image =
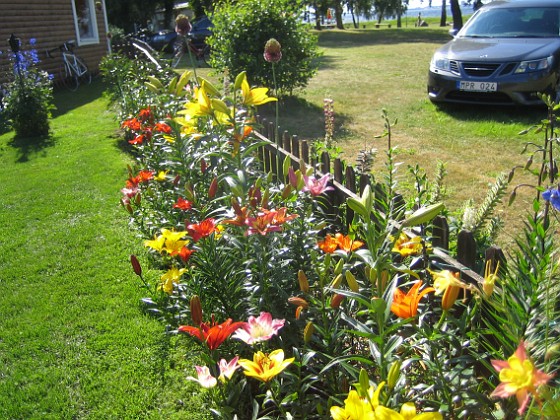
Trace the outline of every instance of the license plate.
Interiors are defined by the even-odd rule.
[[[462,81],[458,81],[458,89],[465,91],[488,92],[493,92],[497,91],[497,83],[493,82],[484,82]]]

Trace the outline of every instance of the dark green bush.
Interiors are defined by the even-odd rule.
[[[273,37],[280,42],[282,49],[282,59],[275,64],[276,86],[281,93],[292,93],[293,89],[305,87],[316,71],[316,64],[313,60],[318,56],[316,37],[309,31],[300,18],[303,10],[292,1],[286,0],[241,0],[234,4],[228,3],[218,6],[213,16],[213,35],[209,40],[212,50],[212,66],[219,71],[227,71],[231,74],[236,74],[246,70],[251,83],[274,87],[272,64],[265,61],[263,55],[265,43]]]
[[[1,98],[3,111],[3,115],[0,119],[6,121],[15,130],[17,137],[36,137],[47,136],[50,131],[50,124],[49,120],[53,107],[53,91],[52,80],[48,74],[38,68],[39,58],[36,50],[23,51],[19,50],[21,41],[14,37],[15,51],[10,53],[10,57],[13,67],[13,74],[12,81],[7,84],[5,95]],[[34,46],[35,40],[31,39],[30,45]]]

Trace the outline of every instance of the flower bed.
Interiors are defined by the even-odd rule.
[[[122,123],[137,160],[123,189],[122,204],[145,239],[146,262],[131,256],[132,266],[149,293],[144,303],[174,332],[199,343],[203,365],[193,367],[190,379],[198,382],[208,398],[209,408],[216,418],[316,418],[354,419],[369,418],[501,418],[517,414],[558,415],[558,392],[546,385],[556,382],[557,356],[558,261],[548,219],[541,217],[538,199],[524,235],[507,266],[493,270],[487,266],[483,284],[471,284],[431,254],[429,221],[443,210],[443,204],[425,202],[415,210],[395,203],[394,161],[389,150],[386,181],[381,185],[383,194],[373,194],[369,187],[342,206],[355,212],[350,227],[337,226],[325,214],[329,178],[302,162],[296,171],[286,159],[280,180],[264,172],[255,152],[263,141],[253,135],[255,107],[273,100],[264,88],[251,88],[243,72],[221,91],[206,80],[191,81],[188,73],[165,82],[151,76],[148,86],[159,99]],[[146,275],[142,269],[144,263],[162,272],[157,279]],[[419,227],[419,236],[409,237],[400,226]],[[161,95],[171,95],[172,110],[162,107]]]

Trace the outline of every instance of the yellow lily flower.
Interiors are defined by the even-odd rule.
[[[162,252],[165,243],[165,239],[166,238],[161,235],[154,237],[154,240],[146,240],[144,243],[145,246],[153,249],[159,252]]]
[[[169,171],[168,170],[166,171],[159,171],[157,175],[155,177],[154,175],[154,180],[161,182],[165,181],[166,180],[166,176]]]
[[[171,231],[166,229],[162,229],[162,235],[165,239],[165,245],[164,249],[170,254],[173,255],[179,252],[184,246],[188,245],[189,241],[187,240],[181,240],[185,236],[189,233],[185,231],[174,232],[176,231]]]
[[[485,270],[484,280],[482,285],[483,291],[486,297],[490,297],[493,293],[495,281],[498,279],[499,261],[493,274],[491,271],[492,260],[488,260],[486,263]]]
[[[242,95],[242,104],[246,106],[257,106],[262,105],[269,102],[277,101],[277,98],[267,96],[268,88],[255,88],[251,89],[247,80],[246,73],[242,77],[241,87]]]
[[[354,390],[351,390],[348,395],[347,399],[344,401],[345,405],[344,407],[334,406],[330,408],[331,417],[335,420],[372,420],[376,419],[372,405],[366,400],[360,398],[358,392]]]
[[[241,359],[237,362],[244,370],[245,376],[253,377],[264,382],[268,382],[283,371],[288,366],[296,359],[292,358],[284,360],[284,352],[282,349],[278,349],[269,354],[266,354],[260,351],[253,355],[253,361],[246,359]]]
[[[208,95],[206,91],[204,81],[201,87],[195,87],[194,94],[194,101],[190,102],[185,105],[185,110],[178,111],[178,114],[187,115],[194,118],[211,115],[213,114],[213,110],[211,100]]]
[[[161,230],[161,234],[157,236],[154,240],[145,240],[144,245],[153,249],[161,253],[165,251],[172,255],[179,253],[184,246],[188,245],[189,241],[187,240],[180,240],[189,233],[185,231],[177,232],[162,228]]]
[[[159,286],[158,285],[158,290],[162,290],[168,294],[170,294],[173,292],[174,284],[178,284],[183,272],[184,274],[187,270],[184,268],[179,269],[175,267],[173,267],[161,276],[161,282]]]
[[[429,412],[417,414],[416,409],[414,403],[409,402],[404,404],[401,408],[400,413],[386,407],[380,405],[376,407],[375,412],[375,419],[392,420],[439,420],[443,419],[442,415],[437,412]]]
[[[449,310],[455,302],[461,289],[463,289],[466,297],[466,290],[474,290],[473,287],[461,281],[459,272],[454,273],[448,270],[443,270],[439,272],[428,270],[434,279],[433,287],[435,288],[435,296],[443,293],[442,302],[442,308],[445,310]]]

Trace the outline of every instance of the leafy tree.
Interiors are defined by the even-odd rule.
[[[276,86],[280,92],[291,93],[294,89],[305,87],[316,71],[316,64],[314,60],[318,55],[316,41],[316,37],[312,35],[300,18],[303,12],[303,8],[292,0],[243,0],[235,3],[223,3],[216,8],[213,15],[213,34],[208,41],[212,48],[212,66],[219,71],[227,70],[233,76],[245,70],[251,79],[251,83],[274,87],[274,76],[276,76]],[[273,37],[281,44],[282,58],[278,63],[272,64],[265,61],[263,55],[265,43]]]
[[[373,0],[347,0],[346,3],[347,8],[350,13],[351,14],[354,28],[359,28],[359,16],[363,15],[367,19],[373,18]]]
[[[373,0],[373,4],[378,23],[380,23],[383,18],[388,18],[397,17],[397,26],[400,27],[401,25],[401,17],[407,9],[408,0]]]
[[[108,17],[108,20],[110,24],[123,29],[126,33],[135,32],[140,27],[146,27],[149,21],[154,15],[159,2],[155,2],[151,0],[107,0],[106,4]]]

